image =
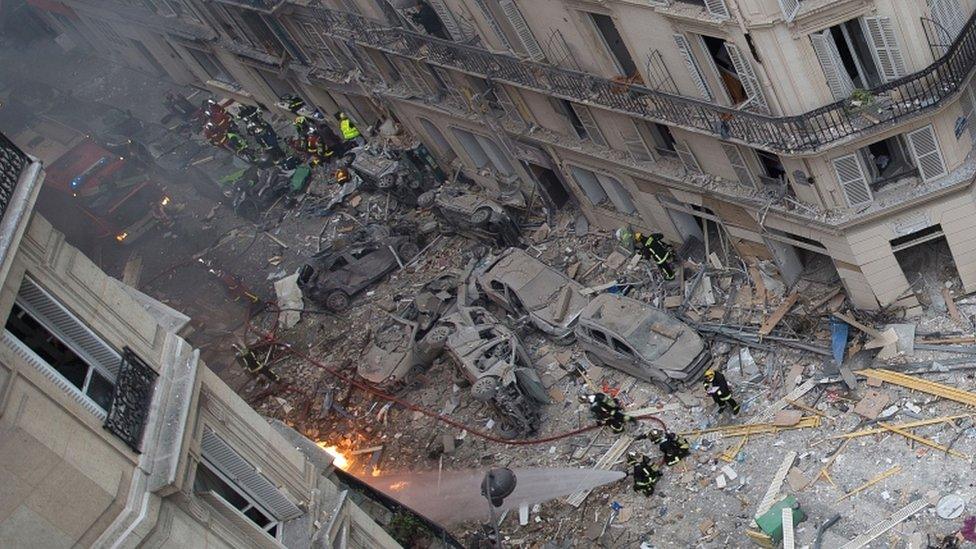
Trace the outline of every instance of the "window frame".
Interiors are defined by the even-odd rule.
[[[218,492],[211,490],[207,490],[214,494],[229,506],[239,512],[250,521],[257,528],[275,540],[281,539],[283,521],[278,519],[262,505],[256,501],[242,489],[231,479],[221,472],[218,467],[202,454],[194,473],[194,481],[196,481],[200,466],[206,468],[209,473],[215,476],[225,484],[239,497],[248,503],[243,509],[239,508]],[[252,509],[256,510],[268,519],[268,524],[262,527],[246,512]],[[269,532],[272,528],[276,529],[274,533]],[[194,493],[201,493],[196,490],[194,486]]]

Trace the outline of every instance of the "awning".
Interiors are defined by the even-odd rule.
[[[27,3],[39,9],[64,16],[75,20],[79,19],[76,13],[71,8],[56,0],[27,0]]]

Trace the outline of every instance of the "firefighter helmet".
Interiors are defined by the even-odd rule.
[[[715,372],[713,369],[709,369],[704,372],[704,378],[709,381],[713,380],[715,376]]]
[[[626,460],[627,466],[632,466],[636,465],[641,462],[641,455],[635,451],[631,451],[627,453]]]
[[[350,176],[349,171],[345,168],[338,168],[335,173],[335,178],[337,183],[344,184],[350,180]]]
[[[652,429],[648,434],[648,438],[655,442],[661,442],[664,438],[664,432],[659,429]]]

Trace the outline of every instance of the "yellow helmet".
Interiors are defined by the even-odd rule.
[[[715,375],[715,371],[711,369],[709,369],[704,372],[704,378],[710,380],[714,379]]]

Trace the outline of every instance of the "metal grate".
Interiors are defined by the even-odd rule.
[[[27,156],[21,151],[8,139],[2,134],[0,134],[0,218],[5,212],[21,174],[27,166],[28,162]]]
[[[104,426],[108,430],[121,439],[132,449],[138,453],[141,452],[142,441],[150,413],[153,392],[158,374],[129,348],[124,348],[116,379],[110,408]]]

